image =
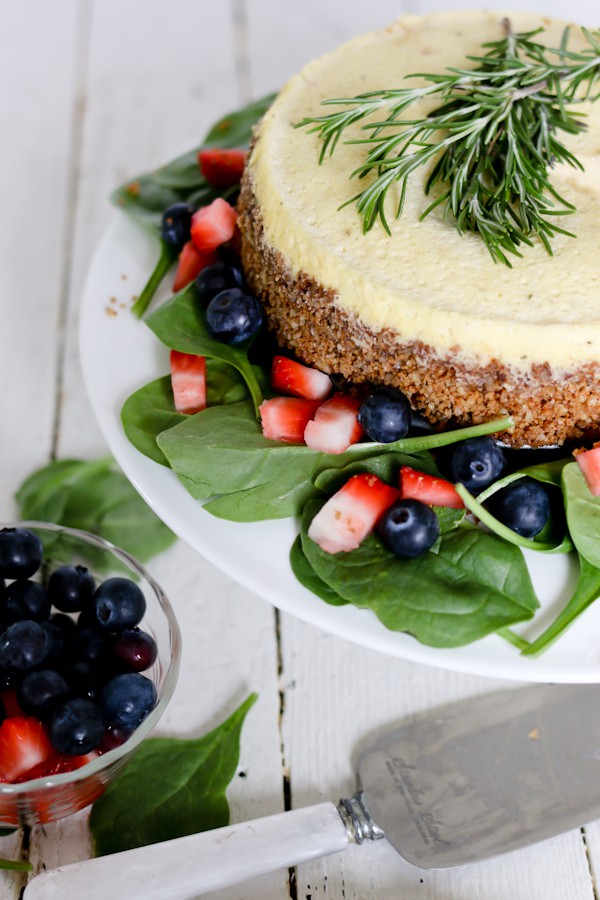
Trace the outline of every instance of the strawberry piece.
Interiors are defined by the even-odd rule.
[[[178,261],[178,266],[172,289],[175,293],[181,290],[194,280],[205,267],[216,262],[218,258],[216,254],[212,253],[202,253],[197,249],[191,240],[185,244],[180,253]]]
[[[402,466],[400,470],[399,486],[401,499],[414,499],[429,505],[459,509],[465,507],[463,502],[452,483],[441,478],[422,473],[407,466]]]
[[[181,413],[194,414],[206,408],[206,357],[171,350],[170,355],[171,382],[176,410]]]
[[[342,453],[351,445],[358,442],[364,434],[362,427],[358,421],[357,415],[361,402],[360,398],[346,393],[336,392],[332,398],[321,405],[315,415],[314,420],[307,423],[303,439],[310,448],[318,451],[336,454]]]
[[[245,151],[237,149],[220,149],[215,148],[198,151],[198,160],[202,174],[213,187],[226,187],[234,185],[240,182],[243,174],[245,163]]]
[[[288,397],[278,397],[263,401],[259,408],[263,433],[266,438],[283,442],[300,444],[304,443],[304,433],[308,422],[315,414],[320,405],[320,401]]]
[[[332,390],[332,385],[329,376],[315,369],[301,364],[283,356],[275,356],[272,363],[271,372],[271,385],[276,392],[308,399],[325,400]]]
[[[352,477],[327,501],[311,522],[307,535],[326,552],[332,554],[354,550],[360,545],[367,535],[372,532],[381,516],[398,498],[398,491],[371,474],[360,474]]]
[[[45,729],[40,721],[32,717],[18,716],[4,720],[0,728],[0,772],[11,782],[34,767],[47,760],[56,753],[51,744]]]
[[[95,750],[83,756],[76,756],[56,755],[40,763],[14,779],[14,783],[20,783],[38,778],[47,777],[70,772],[80,768],[97,758],[99,755]]]
[[[202,254],[216,250],[216,248],[232,239],[236,230],[237,214],[234,208],[222,198],[217,198],[209,205],[198,210],[192,217],[191,238],[197,250]]]
[[[578,449],[574,451],[575,458],[580,467],[590,491],[595,496],[600,496],[600,443],[589,450]]]

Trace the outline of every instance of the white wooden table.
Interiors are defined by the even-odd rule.
[[[114,185],[194,144],[213,120],[244,101],[277,88],[307,60],[362,31],[385,25],[401,12],[433,11],[449,5],[442,0],[338,0],[0,0],[0,312],[0,520],[15,516],[14,489],[31,470],[61,456],[97,457],[107,452],[83,389],[77,346],[78,311],[83,280],[95,247],[112,214],[106,198]],[[353,790],[356,747],[363,735],[415,711],[499,687],[501,682],[447,672],[386,657],[348,643],[282,614],[217,571],[180,542],[150,566],[173,600],[184,634],[183,667],[176,694],[159,728],[161,734],[200,735],[224,719],[252,689],[260,696],[244,727],[239,771],[229,790],[233,821],[339,797]],[[525,850],[466,869],[429,872],[410,867],[383,841],[211,895],[219,898],[411,900],[593,900],[600,857],[600,831],[595,824]],[[22,834],[0,840],[0,856],[29,858],[37,870],[90,856],[86,811],[60,823],[33,830],[25,845]],[[529,0],[529,9],[574,16],[592,25],[592,0],[572,0],[566,13],[558,0]],[[0,872],[0,897],[17,899],[25,879]],[[479,6],[478,0],[460,0],[459,7]]]

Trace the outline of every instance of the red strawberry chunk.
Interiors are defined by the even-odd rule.
[[[579,449],[574,451],[575,458],[580,467],[590,491],[595,496],[600,496],[600,444],[594,445],[592,449],[588,450]]]
[[[307,535],[328,553],[348,552],[357,548],[373,530],[382,514],[398,499],[398,491],[371,474],[360,474],[354,476],[327,501],[311,522]]]
[[[32,717],[17,716],[12,718],[5,719],[0,728],[0,772],[11,782],[41,763],[47,760],[56,753],[50,742],[44,726],[40,721]]]
[[[300,444],[304,443],[304,433],[308,422],[315,414],[320,405],[320,401],[288,397],[277,397],[263,402],[259,408],[263,433],[266,438],[283,442]]]
[[[272,363],[271,374],[271,385],[276,392],[308,399],[325,400],[332,390],[332,385],[329,376],[317,370],[282,356],[275,356]]]
[[[243,174],[245,163],[245,151],[237,149],[212,149],[199,150],[198,159],[202,174],[213,187],[227,187],[239,183]]]
[[[216,250],[216,248],[232,239],[236,230],[237,214],[234,208],[222,198],[217,198],[209,205],[198,210],[192,217],[191,232],[191,238],[197,250],[204,254]]]
[[[319,407],[313,421],[308,422],[304,435],[304,440],[310,448],[318,451],[336,454],[344,452],[349,446],[359,441],[364,433],[357,417],[358,411],[362,401],[357,397],[346,393],[338,392]]]
[[[175,293],[181,290],[194,280],[205,267],[214,263],[218,258],[216,254],[212,252],[208,253],[200,253],[191,240],[185,244],[180,253],[178,262],[178,266],[172,289]]]
[[[76,756],[56,755],[44,761],[27,771],[22,775],[13,780],[16,783],[20,783],[37,778],[50,777],[54,775],[66,773],[73,771],[82,767],[100,756],[96,751],[92,751],[84,756]]]
[[[206,357],[171,350],[170,356],[171,382],[176,410],[181,413],[194,414],[206,408]]]
[[[465,507],[463,502],[452,483],[444,479],[419,472],[407,466],[402,466],[400,470],[399,486],[401,499],[414,499],[429,505],[459,509]]]

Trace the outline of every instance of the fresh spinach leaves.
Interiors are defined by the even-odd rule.
[[[422,643],[436,647],[457,647],[480,638],[510,624],[530,619],[539,605],[522,555],[517,548],[473,527],[453,528],[443,533],[437,550],[416,559],[404,560],[391,553],[374,534],[367,537],[357,549],[347,553],[328,554],[307,536],[309,525],[321,504],[312,500],[306,507],[302,518],[301,535],[302,550],[315,575],[337,594],[357,607],[371,609],[388,629],[412,634]]]
[[[26,479],[15,494],[21,518],[44,521],[85,530],[99,535],[132,554],[143,562],[170,546],[176,538],[152,511],[118,468],[111,457],[97,461],[61,460],[39,469]],[[56,558],[59,553],[59,542],[51,546]],[[102,568],[103,554],[99,551],[97,565]]]
[[[132,309],[135,315],[142,316],[174,261],[177,253],[160,238],[162,215],[167,208],[177,202],[189,202],[196,208],[210,203],[219,196],[229,199],[237,192],[237,185],[222,189],[211,186],[202,175],[198,161],[198,152],[211,147],[228,148],[242,148],[248,146],[255,125],[274,100],[275,95],[269,95],[221,118],[211,129],[201,145],[152,172],[143,174],[133,178],[113,192],[111,199],[116,206],[135,218],[160,239],[160,253],[155,268]]]
[[[260,382],[263,373],[250,363],[248,357],[248,345],[236,347],[223,343],[212,338],[206,327],[204,315],[197,299],[193,282],[173,296],[147,317],[146,322],[161,342],[170,348],[183,352],[219,360],[232,366],[238,371],[246,384],[254,405],[256,416],[263,397],[263,388]]]
[[[167,375],[144,386],[127,399],[122,409],[121,418],[125,433],[133,446],[145,455],[163,465],[168,466],[168,461],[158,446],[156,440],[159,434],[186,420],[189,416],[175,410],[171,385],[171,378]],[[212,406],[238,402],[247,397],[248,393],[243,380],[236,369],[220,360],[208,359],[207,364],[207,405]]]
[[[208,734],[198,739],[150,738],[142,743],[122,774],[109,785],[104,793],[93,805],[90,819],[95,855],[101,856],[224,826],[229,823],[229,807],[225,792],[238,766],[241,728],[247,713],[257,699],[253,693],[228,719]]]

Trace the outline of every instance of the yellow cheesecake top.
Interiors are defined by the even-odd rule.
[[[465,56],[481,54],[481,44],[502,38],[502,13],[465,11],[420,17],[404,16],[386,29],[361,36],[313,62],[289,81],[263,119],[250,161],[250,170],[264,223],[266,242],[280,252],[293,273],[304,272],[337,294],[337,302],[374,330],[392,328],[404,340],[419,340],[483,365],[493,359],[526,370],[535,362],[547,362],[561,370],[600,360],[600,102],[583,104],[577,109],[587,114],[588,130],[579,136],[558,135],[585,165],[585,174],[561,165],[551,175],[559,193],[578,208],[559,222],[578,237],[555,236],[551,257],[536,239],[534,247],[522,246],[523,258],[514,257],[512,269],[492,261],[482,237],[471,233],[461,236],[438,209],[420,223],[419,218],[431,201],[423,192],[428,170],[420,168],[410,177],[402,219],[394,220],[400,190],[394,185],[388,193],[386,211],[392,237],[378,223],[366,235],[354,204],[338,209],[365,185],[348,176],[364,159],[364,147],[339,143],[334,155],[318,163],[321,144],[316,135],[292,127],[306,116],[324,115],[323,100],[402,86],[407,73],[440,72],[451,66],[469,66]],[[535,40],[559,47],[565,23],[534,15],[508,14],[514,31],[529,31],[542,26],[546,31]],[[421,117],[440,100],[411,107],[409,117]],[[587,45],[575,25],[568,46],[580,48]],[[348,128],[345,139],[359,135],[360,123],[353,134]],[[425,84],[420,78],[407,83]]]

